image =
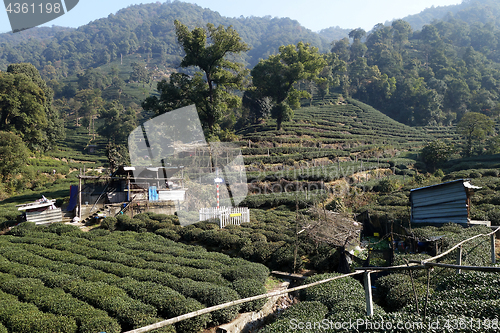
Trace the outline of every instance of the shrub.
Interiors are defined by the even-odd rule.
[[[178,241],[182,238],[181,237],[175,230],[163,228],[164,229],[157,229],[154,233],[162,236],[168,239],[170,239],[174,241]]]
[[[338,266],[340,259],[340,253],[335,249],[327,248],[323,251],[311,258],[311,262],[315,270],[322,272],[332,272],[336,270]]]
[[[325,305],[320,302],[316,301],[305,301],[293,305],[284,311],[283,314],[278,318],[283,319],[297,319],[300,321],[320,321],[328,314],[328,309]]]
[[[116,320],[109,317],[106,312],[97,309],[79,300],[74,298],[60,289],[52,289],[44,286],[40,280],[36,279],[13,279],[12,278],[0,283],[0,288],[10,293],[18,296],[25,301],[31,302],[41,310],[53,313],[57,315],[62,315],[75,318],[79,327],[79,332],[93,332],[105,330],[107,332],[120,332],[121,328]],[[3,273],[2,276],[10,276]]]
[[[318,301],[327,306],[330,310],[338,306],[342,306],[344,304],[348,304],[353,301],[364,299],[364,291],[362,285],[356,280],[350,277],[346,277],[335,280],[312,287],[303,290],[302,294],[305,300],[310,301]],[[342,275],[338,273],[327,273],[325,274],[316,275],[305,280],[305,284],[311,283]]]
[[[8,234],[15,236],[24,237],[22,236],[27,236],[38,228],[35,223],[33,222],[24,222],[22,223],[21,223],[17,226],[11,229]]]
[[[117,229],[124,230],[129,230],[128,227],[131,222],[132,222],[132,218],[124,214],[122,214],[117,216],[117,226],[116,224]]]
[[[482,272],[468,271],[461,274],[456,274],[448,276],[442,278],[438,285],[437,290],[449,290],[470,288],[483,287],[487,287],[498,288],[500,285],[500,275],[493,273],[488,273]]]
[[[264,294],[266,293],[266,289],[260,281],[253,279],[240,279],[234,281],[232,285],[233,289],[243,298]],[[242,304],[242,308],[241,308],[243,312],[258,311],[261,309],[266,302],[266,298]]]
[[[223,249],[228,249],[233,248],[237,245],[240,238],[239,236],[232,234],[225,230],[207,230],[202,233],[198,236],[199,240],[205,244],[210,246],[219,247]]]
[[[75,232],[73,231],[81,232],[81,231],[78,226],[68,224],[60,223],[52,223],[45,229],[48,233],[49,232],[55,233],[59,235],[62,235],[66,233]]]
[[[293,271],[294,265],[294,245],[287,245],[277,249],[271,256],[270,265],[273,269],[277,269],[287,271]],[[296,260],[295,269],[299,271],[304,267],[304,262],[301,256],[298,253]]]
[[[77,333],[77,326],[75,320],[72,318],[41,312],[35,305],[21,302],[16,297],[0,291],[0,304],[3,304],[0,308],[0,320],[5,326],[9,332],[43,333],[47,332],[68,333]]]
[[[481,178],[481,176],[482,176],[480,172],[476,171],[474,171],[469,174],[469,178]]]
[[[267,263],[270,259],[272,254],[278,249],[285,245],[285,242],[277,242],[271,243],[259,241],[248,245],[244,246],[240,251],[241,256],[246,259],[262,263]]]
[[[161,315],[167,318],[175,317],[187,313],[202,309],[204,305],[193,299],[187,298],[170,288],[151,282],[141,282],[128,278],[124,278],[117,284],[122,288],[128,292],[131,296],[156,307]],[[197,332],[206,326],[210,319],[210,315],[203,315],[177,323],[176,326],[178,332]]]
[[[498,177],[499,173],[499,170],[495,169],[488,169],[483,172],[483,176],[485,176]]]
[[[408,304],[415,302],[415,298],[413,288],[414,287],[417,294],[417,298],[421,299],[425,296],[426,292],[426,287],[421,283],[417,281],[414,281],[413,286],[410,281],[405,282],[397,284],[389,290],[386,296],[386,302],[388,311],[396,311],[401,309]]]
[[[385,305],[385,298],[392,288],[400,284],[410,283],[410,278],[408,275],[395,273],[396,274],[390,274],[377,279],[376,284],[375,282],[376,288],[376,292],[381,298],[384,302],[383,304]]]
[[[377,184],[374,188],[375,191],[386,193],[394,192],[397,188],[398,187],[396,182],[392,180],[388,179],[384,179],[379,181],[378,186]]]
[[[114,217],[105,217],[101,222],[101,227],[107,230],[113,231],[116,229],[117,219]]]
[[[234,281],[239,279],[248,278],[254,279],[264,284],[269,274],[269,269],[265,266],[261,264],[253,263],[246,264],[225,268],[221,273],[223,277],[230,281]]]
[[[204,232],[204,230],[196,227],[193,225],[185,227],[184,227],[180,234],[181,234],[183,240],[189,242],[198,240],[199,236]]]
[[[439,178],[443,178],[445,176],[444,172],[440,169],[438,169],[434,172],[433,176]]]
[[[299,329],[299,327],[294,327],[293,324],[300,322],[304,323],[308,322],[312,325],[320,323],[324,318],[328,312],[328,308],[319,302],[315,301],[305,301],[293,305],[283,311],[283,313],[279,316],[277,321],[263,328],[259,333],[287,333],[293,330]],[[318,324],[316,327],[306,328],[306,330],[300,330],[306,332],[316,332],[320,331]]]
[[[236,300],[240,298],[236,291],[227,287],[221,286],[217,286],[207,283],[203,283],[197,285],[194,291],[195,297],[197,299],[204,304],[208,306],[212,306]],[[212,321],[214,325],[218,325],[232,321],[237,315],[242,305],[236,305],[223,309],[212,312]]]
[[[267,237],[264,235],[260,233],[253,233],[250,235],[250,239],[253,241],[251,242],[267,242]]]

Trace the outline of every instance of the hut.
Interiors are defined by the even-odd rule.
[[[104,211],[109,216],[120,214],[127,210],[132,214],[148,211],[158,213],[171,214],[175,213],[175,204],[184,201],[186,190],[183,183],[182,167],[122,167],[110,176],[105,175],[93,176],[79,175],[79,185],[71,194],[69,211],[76,209],[75,215],[81,220],[97,212]],[[180,177],[173,177],[175,173],[180,173]]]
[[[438,225],[450,222],[466,225],[475,224],[491,225],[491,221],[475,221],[470,219],[471,198],[475,190],[482,188],[471,184],[469,179],[460,179],[435,185],[412,189],[410,192],[411,218],[411,223],[417,223],[433,225]]]
[[[23,216],[26,221],[33,222],[38,225],[39,224],[48,224],[56,222],[62,222],[62,213],[61,208],[55,207],[55,200],[50,200],[44,197],[43,198],[34,202],[26,204],[17,205],[19,211],[23,212]]]

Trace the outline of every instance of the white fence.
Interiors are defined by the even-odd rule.
[[[219,227],[223,228],[228,225],[239,225],[245,222],[250,222],[250,212],[248,207],[222,207],[218,208],[203,208],[199,210],[200,217],[200,221],[204,221],[210,219],[219,219]]]

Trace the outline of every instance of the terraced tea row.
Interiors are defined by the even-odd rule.
[[[214,305],[265,292],[263,284],[269,272],[265,266],[248,262],[242,259],[234,259],[220,253],[210,253],[200,247],[183,245],[150,233],[120,232],[110,233],[106,231],[84,233],[70,226],[58,225],[47,227],[22,226],[14,234],[0,238],[0,290],[16,297],[23,302],[34,305],[45,315],[62,316],[65,327],[58,324],[48,331],[61,332],[93,332],[97,331],[119,332]],[[236,306],[176,324],[177,332],[195,332],[209,324],[219,324],[232,320],[242,307]],[[0,322],[9,329],[12,325],[7,319],[3,320],[0,313]],[[251,309],[257,309],[263,303],[255,303]],[[32,332],[48,332],[35,327]],[[165,331],[174,331],[172,326]]]

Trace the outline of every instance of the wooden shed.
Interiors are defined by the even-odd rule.
[[[452,181],[425,187],[413,189],[410,192],[411,218],[411,223],[441,224],[451,222],[464,225],[471,224],[480,224],[491,225],[490,221],[474,221],[470,219],[471,197],[476,189],[482,188],[472,185],[468,179],[460,179]]]

